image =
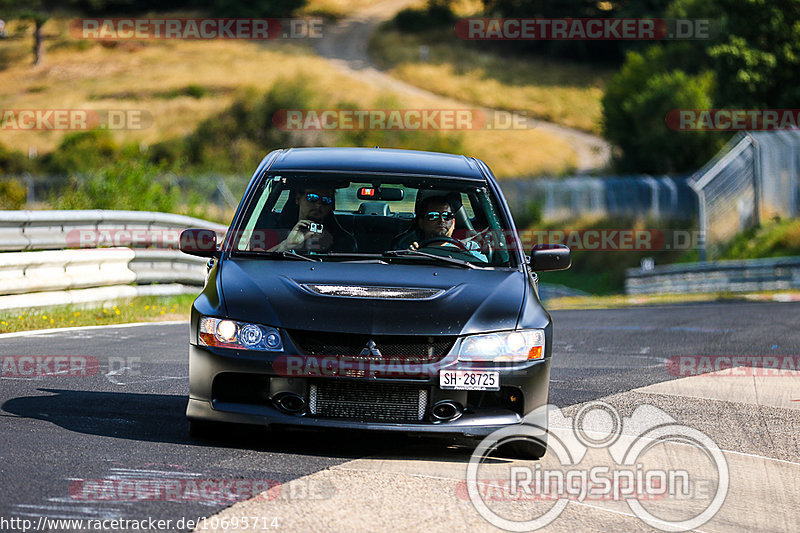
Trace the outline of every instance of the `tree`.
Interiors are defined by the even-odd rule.
[[[630,51],[623,67],[610,81],[603,99],[604,135],[623,150],[622,156],[615,162],[618,169],[624,172],[648,172],[653,173],[690,171],[701,165],[718,150],[724,140],[724,135],[705,132],[678,132],[668,129],[664,118],[672,109],[702,109],[711,107],[714,84],[713,72],[708,71],[692,76],[681,70],[669,70],[665,62],[665,51],[659,47],[654,47],[641,54]]]
[[[724,42],[712,44],[707,50],[714,66],[720,83],[717,93],[717,100],[730,107],[795,108],[800,100],[800,86],[797,75],[800,68],[800,0],[715,0],[726,14],[723,28]]]
[[[11,19],[28,20],[32,21],[34,25],[34,33],[33,54],[34,56],[33,65],[40,65],[44,57],[43,26],[51,17],[54,10],[63,8],[70,2],[43,0],[0,0],[0,8],[7,18]]]
[[[603,102],[605,135],[622,149],[622,155],[617,162],[621,170],[668,172],[691,170],[705,162],[728,134],[712,134],[700,132],[679,132],[668,130],[662,120],[671,109],[739,108],[744,109],[795,108],[800,98],[800,85],[796,80],[800,65],[800,0],[675,0],[667,10],[667,17],[689,19],[719,19],[721,30],[717,38],[703,41],[672,41],[651,46],[643,54],[629,53],[620,71],[609,83]],[[644,126],[655,114],[660,114],[660,122]]]

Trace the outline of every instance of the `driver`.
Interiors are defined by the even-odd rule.
[[[448,243],[446,239],[457,240],[452,237],[455,226],[455,215],[449,202],[445,196],[431,196],[423,200],[416,215],[417,235],[418,239],[411,243],[409,248],[416,251],[420,246],[420,242],[437,238],[442,239],[430,243],[425,246],[455,246],[455,243]],[[480,245],[472,240],[466,239],[458,242],[463,243],[469,253],[483,261],[488,261],[487,257],[479,251]]]

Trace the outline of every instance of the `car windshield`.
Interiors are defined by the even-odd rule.
[[[508,227],[487,184],[476,179],[369,176],[348,177],[313,175],[270,174],[264,177],[249,198],[233,234],[231,248],[234,255],[280,260],[298,259],[295,254],[323,261],[374,261],[435,262],[468,268],[514,266],[513,254],[509,253]]]

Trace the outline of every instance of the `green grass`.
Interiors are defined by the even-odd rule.
[[[543,273],[539,277],[542,283],[558,284],[583,291],[593,295],[608,295],[619,294],[624,291],[625,273],[628,268],[639,267],[642,259],[649,257],[653,258],[656,265],[672,264],[686,259],[687,250],[646,250],[601,250],[573,249],[571,253],[572,265],[569,270]],[[604,218],[586,218],[555,222],[537,223],[533,220],[527,225],[530,230],[567,230],[571,231],[590,230],[657,230],[665,236],[665,242],[669,242],[672,230],[691,230],[691,223],[682,221],[659,221],[636,218],[606,217]]]
[[[103,305],[81,306],[64,306],[0,312],[0,333],[67,327],[120,324],[135,322],[153,322],[189,319],[190,307],[196,296],[190,294],[165,297],[139,297]]]
[[[767,300],[774,301],[773,296],[779,295],[796,296],[797,291],[764,291],[753,293],[734,293],[726,292],[691,294],[655,294],[633,295],[573,296],[556,298],[546,301],[547,310],[577,310],[618,308],[635,306],[695,303],[718,301],[754,301]]]
[[[800,255],[800,218],[783,220],[772,220],[765,222],[759,227],[747,230],[739,234],[729,243],[725,246],[720,254],[714,259],[745,259],[790,256]]]
[[[374,33],[370,41],[370,53],[377,64],[394,76],[435,93],[485,107],[523,112],[528,116],[593,133],[599,133],[602,113],[601,101],[606,80],[610,77],[611,70],[562,60],[557,61],[542,57],[517,56],[494,49],[487,51],[485,44],[479,46],[459,39],[451,28],[413,34],[401,33],[388,24]],[[420,59],[420,48],[423,44],[430,50],[427,62]]]

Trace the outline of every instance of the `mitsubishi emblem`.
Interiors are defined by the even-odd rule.
[[[360,352],[359,356],[369,356],[382,357],[382,353],[378,350],[374,340],[370,339],[367,344],[365,348]]]

